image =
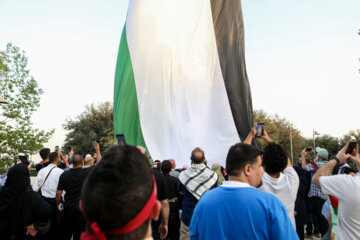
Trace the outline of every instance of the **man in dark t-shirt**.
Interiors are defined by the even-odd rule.
[[[157,190],[157,198],[161,203],[161,215],[159,219],[159,221],[152,221],[152,235],[154,240],[158,240],[159,238],[164,239],[165,239],[168,233],[168,227],[169,211],[168,194],[168,190],[167,185],[165,179],[163,175],[160,171],[156,170],[153,169],[153,174],[155,179]],[[149,162],[149,163],[151,167],[151,161],[146,152],[145,148],[141,146],[137,146],[138,150],[145,156],[146,156]]]
[[[42,161],[35,166],[37,173],[43,168],[49,165],[49,161],[50,149],[48,148],[42,148],[39,153],[42,159]]]
[[[77,240],[80,239],[81,232],[85,231],[85,227],[86,223],[82,213],[79,208],[79,204],[82,187],[85,180],[88,175],[94,167],[83,168],[83,157],[79,154],[74,154],[72,158],[73,168],[70,169],[61,174],[58,185],[57,189],[56,202],[58,207],[59,207],[63,191],[65,191],[63,213],[61,222],[63,226],[63,233],[62,239],[66,240],[69,239]],[[100,162],[101,158],[99,146],[96,142],[95,149],[100,157],[98,163]]]
[[[159,239],[159,236],[162,240],[166,237],[168,230],[169,205],[168,200],[168,190],[166,182],[164,177],[161,173],[161,172],[157,170],[153,170],[154,175],[157,188],[157,198],[161,203],[162,208],[161,211],[161,218],[157,221],[152,221],[152,234],[154,239]]]
[[[164,175],[165,180],[168,188],[169,194],[169,201],[168,199],[170,211],[168,225],[168,239],[172,240],[175,239],[179,239],[180,222],[179,213],[179,194],[177,190],[178,183],[178,179],[175,177],[168,175],[171,171],[172,167],[171,162],[168,160],[164,160],[161,164],[161,171]]]
[[[85,221],[79,208],[79,203],[81,192],[82,186],[87,176],[92,169],[92,167],[88,168],[83,168],[83,161],[82,156],[78,154],[73,154],[73,166],[70,170],[66,171],[60,176],[59,183],[57,189],[57,195],[56,200],[59,207],[61,197],[64,190],[65,192],[64,201],[63,215],[61,220],[63,227],[63,235],[62,239],[68,239],[70,240],[73,236],[73,239],[80,239],[81,232],[85,230]]]

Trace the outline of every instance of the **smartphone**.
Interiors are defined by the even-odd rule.
[[[92,138],[91,141],[92,147],[94,148],[96,144],[96,142],[94,138]]]
[[[116,137],[117,140],[119,145],[126,145],[126,142],[124,134],[117,134]]]
[[[69,152],[73,149],[72,148],[70,145],[68,148],[68,152]]]
[[[256,129],[256,133],[255,137],[258,138],[262,136],[263,136],[264,132],[264,123],[258,123]]]
[[[59,150],[59,146],[55,146],[55,151],[57,152]]]
[[[351,141],[349,144],[347,151],[346,149],[346,154],[352,154],[354,150],[355,149],[358,142],[356,141]]]
[[[312,148],[311,147],[307,147],[306,150],[306,152],[311,152],[312,150]]]

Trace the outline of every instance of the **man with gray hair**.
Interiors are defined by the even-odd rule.
[[[84,164],[83,168],[87,168],[93,166],[94,164],[94,158],[89,154],[87,155],[86,156],[84,160]]]

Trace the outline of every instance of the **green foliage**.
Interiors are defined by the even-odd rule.
[[[339,138],[334,137],[327,134],[320,136],[315,138],[315,143],[316,147],[319,147],[327,149],[329,154],[329,157],[336,155],[339,150],[340,150],[342,146],[341,146]],[[314,145],[312,137],[311,139],[307,139],[307,146],[312,146]]]
[[[281,145],[288,154],[289,157],[291,157],[290,140],[290,130],[292,125],[293,131],[291,132],[292,136],[294,163],[296,163],[299,155],[301,151],[304,147],[306,143],[305,138],[301,136],[300,131],[294,128],[290,121],[280,117],[276,114],[277,115],[268,115],[265,111],[261,110],[254,110],[254,116],[255,122],[264,122],[267,133],[271,137],[273,141]],[[261,148],[265,148],[265,142],[260,138],[258,141]]]
[[[102,151],[112,146],[114,137],[113,124],[113,108],[111,102],[106,102],[97,106],[91,105],[85,107],[85,111],[81,114],[74,120],[67,120],[63,127],[70,132],[66,136],[65,143],[63,149],[68,149],[68,147],[73,147],[74,152],[78,152],[83,154],[92,153],[91,139],[94,138],[99,144]]]
[[[356,129],[358,130],[353,130],[349,131],[349,133],[343,135],[343,136],[340,141],[341,146],[343,146],[349,141],[351,137],[355,137],[355,138],[359,143],[360,141],[360,129]]]
[[[37,109],[40,105],[40,96],[43,92],[33,77],[29,75],[29,70],[26,68],[28,59],[23,51],[9,43],[8,43],[5,51],[0,51],[0,92],[3,98],[7,100],[10,104],[4,104],[0,105],[0,166],[8,166],[17,159],[17,155],[20,153],[31,155],[37,152],[43,147],[43,143],[47,142],[52,135],[54,131],[46,132],[32,127],[31,116]]]

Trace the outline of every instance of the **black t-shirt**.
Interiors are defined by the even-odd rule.
[[[159,171],[155,169],[153,172],[155,178],[157,190],[157,199],[160,201],[164,200],[169,198],[169,194],[167,184],[164,175]],[[152,221],[152,233],[153,239],[159,239],[159,235],[158,230],[160,222],[161,217],[160,216],[158,221]]]
[[[49,165],[50,164],[49,161],[48,162],[36,164],[35,168],[36,168],[37,173],[43,168]]]
[[[163,174],[156,170],[153,170],[153,171],[155,178],[157,189],[157,199],[161,201],[169,198],[169,193],[166,181]]]
[[[90,167],[86,168],[80,168],[70,169],[66,171],[63,172],[60,177],[58,185],[57,190],[65,190],[65,197],[64,210],[67,208],[78,207],[80,198],[81,190],[85,179],[92,169],[94,167]]]
[[[167,184],[169,195],[168,193],[169,199],[169,200],[174,198],[178,198],[178,193],[177,189],[178,183],[178,179],[175,177],[168,175],[164,175]]]

